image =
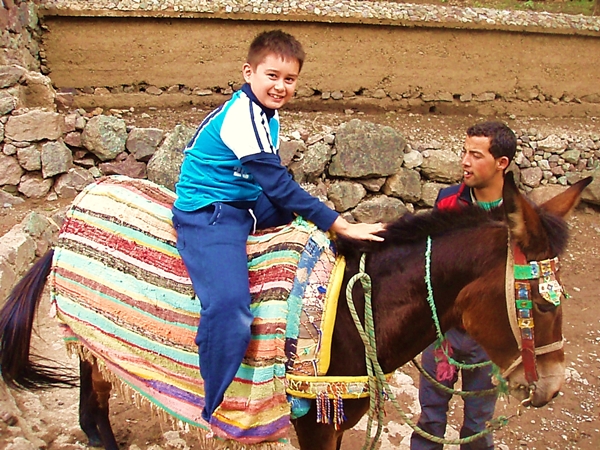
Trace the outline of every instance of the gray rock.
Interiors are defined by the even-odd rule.
[[[593,170],[585,171],[577,173],[575,172],[568,173],[566,176],[569,184],[573,184],[578,181],[588,176],[593,176],[594,179],[592,183],[588,185],[586,189],[582,192],[581,200],[595,205],[600,205],[600,167]]]
[[[356,182],[340,180],[341,181],[335,181],[329,186],[328,193],[328,197],[334,205],[337,212],[344,212],[354,207],[366,196],[366,188],[361,184]]]
[[[408,169],[412,169],[418,167],[422,164],[423,160],[423,156],[421,152],[413,150],[405,154],[403,163],[404,167]]]
[[[8,156],[16,155],[17,151],[17,147],[11,144],[5,143],[3,147],[3,154],[7,155]]]
[[[533,189],[526,196],[531,199],[535,203],[538,205],[544,204],[543,203],[564,191],[566,189],[564,186],[556,185],[548,185],[544,186],[540,186]]]
[[[60,198],[73,198],[88,185],[94,182],[94,178],[91,172],[81,167],[73,167],[68,172],[57,177],[54,187],[54,190]]]
[[[12,86],[18,83],[21,78],[26,71],[26,69],[22,67],[16,66],[0,66],[0,88],[4,88]]]
[[[35,258],[36,252],[36,247],[34,239],[23,231],[19,225],[16,225],[7,233],[0,238],[0,261],[5,260],[12,265],[16,274],[19,275],[25,271],[31,261]]]
[[[413,203],[419,201],[421,197],[421,179],[419,173],[413,170],[401,168],[398,173],[388,177],[386,182],[381,189],[384,194],[402,199],[403,201]]]
[[[521,171],[521,182],[526,186],[533,188],[539,186],[541,181],[543,177],[543,170],[539,167],[532,167],[530,168],[526,168]]]
[[[381,188],[386,181],[386,177],[380,177],[378,178],[363,179],[357,180],[357,181],[361,183],[368,191],[373,192],[379,192]]]
[[[362,201],[352,212],[352,215],[356,221],[365,223],[388,222],[392,222],[409,211],[401,200],[383,195],[379,195]]]
[[[578,150],[566,150],[562,155],[562,157],[565,161],[569,163],[576,164],[578,163],[581,156],[581,152]]]
[[[5,259],[0,257],[0,279],[3,281],[0,284],[0,298],[3,299],[2,301],[7,298],[12,288],[15,284],[17,280],[17,275],[14,270],[13,266]],[[3,251],[0,247],[0,253]],[[0,246],[2,245],[0,242]]]
[[[433,207],[434,205],[440,190],[449,186],[445,184],[433,182],[425,182],[422,186],[421,201],[418,203],[427,207]]]
[[[32,172],[24,174],[21,179],[17,190],[28,198],[42,198],[49,192],[53,184],[53,179],[44,179],[39,172]]]
[[[16,185],[19,183],[20,179],[24,172],[19,163],[16,157],[0,154],[0,186],[7,185]]]
[[[486,102],[495,100],[495,96],[496,96],[494,92],[486,92],[478,94],[474,97],[475,102],[476,101],[481,102]]]
[[[544,139],[537,141],[537,145],[538,149],[546,151],[550,151],[550,152],[559,154],[563,152],[567,147],[567,143],[562,140],[559,136],[552,134]]]
[[[92,118],[88,121],[84,129],[81,137],[83,146],[98,157],[101,161],[107,161],[113,159],[119,154],[125,150],[125,145],[127,137],[126,125],[124,120],[111,116],[100,115]]]
[[[73,165],[73,158],[70,149],[61,141],[46,142],[42,147],[41,153],[42,171],[44,178],[48,178],[68,171]]]
[[[323,142],[318,142],[308,148],[303,154],[303,158],[290,164],[289,168],[294,177],[297,182],[316,182],[324,172],[327,164],[330,160],[332,151],[331,147]]]
[[[336,152],[329,167],[329,175],[353,178],[364,178],[386,176],[396,173],[402,165],[406,143],[404,137],[396,130],[390,127],[378,125],[368,122],[364,122],[358,119],[354,119],[339,126],[336,135],[335,148]]]
[[[311,97],[313,96],[315,92],[314,90],[310,88],[305,86],[302,86],[296,90],[295,95],[296,97],[301,98],[306,98]]]
[[[303,140],[291,140],[289,141],[284,141],[280,143],[279,154],[281,161],[282,165],[289,166],[291,162],[297,158],[304,157],[302,154],[306,151],[306,146]]]
[[[128,134],[126,142],[126,149],[139,161],[148,161],[156,150],[162,139],[164,134],[162,130],[155,128],[133,128]]]
[[[174,191],[176,182],[178,181],[181,165],[183,161],[183,150],[193,136],[196,130],[183,124],[179,124],[166,137],[161,145],[151,158],[147,165],[147,175],[149,180],[166,187]]]
[[[460,157],[453,152],[448,150],[429,150],[423,153],[423,162],[421,165],[421,172],[427,179],[444,183],[453,183],[459,181],[462,177],[462,169],[460,163]]]
[[[146,165],[142,161],[137,161],[133,154],[128,154],[125,159],[119,161],[117,160],[107,162],[99,164],[99,169],[106,175],[124,175],[133,178],[137,178],[142,179],[147,177]]]
[[[15,109],[17,102],[16,98],[11,95],[5,91],[0,91],[0,116],[8,114]]]
[[[41,152],[36,146],[32,145],[27,147],[17,149],[17,158],[22,168],[28,171],[34,171],[42,169],[41,160]]]
[[[56,92],[53,87],[50,78],[38,72],[27,71],[22,77],[20,82],[23,87],[23,94],[20,98],[22,107],[33,108],[45,108],[51,110],[55,109],[55,104]]]
[[[2,190],[0,190],[0,207],[12,206],[24,203],[26,201],[20,197],[11,194]]]
[[[38,110],[34,110],[23,114],[9,117],[5,127],[5,136],[14,141],[30,142],[44,140],[56,140],[63,134],[64,121],[63,117],[57,113]]]

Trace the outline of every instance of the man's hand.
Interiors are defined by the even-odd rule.
[[[385,230],[385,226],[381,223],[370,224],[364,223],[352,224],[348,222],[340,216],[339,216],[332,225],[330,230],[340,235],[351,238],[360,240],[383,241],[384,239],[376,234],[377,233]]]

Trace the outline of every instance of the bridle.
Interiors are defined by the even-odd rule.
[[[528,261],[520,247],[514,241],[509,243],[506,272],[506,295],[508,315],[512,331],[521,354],[502,374],[505,379],[521,364],[523,364],[525,378],[531,387],[539,379],[536,364],[536,356],[559,350],[563,347],[564,338],[556,342],[535,348],[533,309],[533,303],[530,280],[539,279],[538,289],[541,296],[548,302],[556,307],[560,306],[560,299],[563,291],[562,287],[556,278],[556,272],[559,266],[559,257],[538,261]]]

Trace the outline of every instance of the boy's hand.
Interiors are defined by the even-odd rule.
[[[340,216],[338,217],[329,229],[340,235],[351,238],[360,240],[383,241],[384,238],[375,234],[384,230],[385,226],[381,223],[370,224],[366,223],[351,224]]]

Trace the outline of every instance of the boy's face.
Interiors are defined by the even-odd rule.
[[[508,158],[504,157],[496,158],[490,153],[491,138],[482,136],[467,136],[464,144],[462,157],[463,179],[464,183],[468,186],[475,189],[480,189],[485,188],[491,185],[499,178],[503,177],[504,170],[508,165]]]
[[[270,53],[254,69],[249,63],[245,63],[243,67],[243,73],[245,81],[251,86],[252,91],[262,105],[271,109],[279,109],[292,98],[295,90],[300,70],[298,61],[294,59],[290,60],[284,60],[276,54]]]

